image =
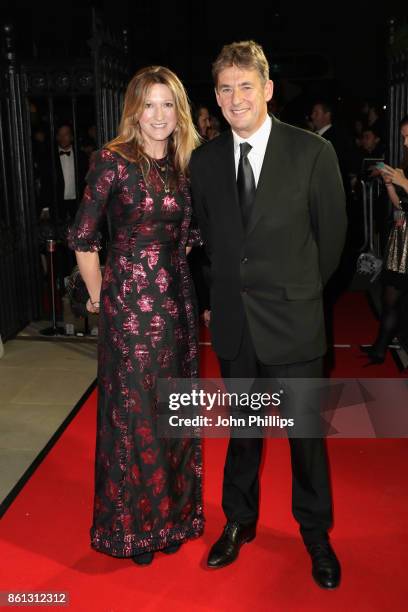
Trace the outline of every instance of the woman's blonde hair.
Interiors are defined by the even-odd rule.
[[[131,162],[141,163],[145,173],[149,172],[150,166],[149,158],[144,149],[143,138],[139,124],[139,120],[144,110],[144,105],[150,88],[156,84],[166,85],[171,91],[174,97],[177,120],[177,126],[169,138],[168,152],[174,166],[175,172],[186,174],[192,150],[200,144],[200,138],[193,124],[189,101],[183,85],[179,78],[168,68],[160,66],[149,66],[138,71],[130,81],[126,91],[123,110],[118,132],[118,136],[105,145],[109,150],[117,152]]]

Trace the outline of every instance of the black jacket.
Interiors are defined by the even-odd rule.
[[[41,207],[49,207],[51,216],[55,218],[57,209],[61,212],[64,199],[64,194],[65,186],[58,148],[55,148],[54,152],[55,166],[55,171],[51,155],[43,155],[39,158],[38,162],[40,185],[40,198]],[[79,202],[82,198],[85,185],[85,178],[89,165],[88,156],[79,150],[75,158],[77,177],[77,195],[76,200]]]
[[[332,145],[322,138],[281,122],[272,116],[272,128],[265,155],[254,206],[247,230],[243,229],[237,193],[232,134],[230,130],[194,151],[191,162],[191,180],[193,203],[211,262],[211,326],[213,347],[221,358],[233,359],[237,354],[246,315],[258,358],[265,364],[286,364],[310,360],[324,354],[326,349],[322,297],[323,286],[337,267],[343,246],[346,228],[345,197],[336,157]]]

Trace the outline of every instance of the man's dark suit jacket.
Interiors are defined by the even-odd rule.
[[[323,286],[337,267],[343,246],[346,228],[345,198],[336,156],[331,144],[323,138],[281,122],[272,116],[272,127],[257,188],[255,201],[247,229],[243,229],[237,191],[232,132],[228,131],[194,151],[191,162],[191,183],[194,207],[211,262],[211,325],[213,346],[219,357],[229,360],[236,358],[246,315],[258,359],[265,364],[287,364],[311,360],[324,354],[326,349],[322,296]]]
[[[59,151],[57,147],[55,150],[55,179],[53,176],[53,165],[50,155],[43,155],[39,164],[40,181],[41,185],[40,194],[40,200],[43,207],[48,205],[52,217],[56,216],[56,208],[58,209],[59,217],[61,217],[61,213],[64,209],[64,197],[65,185],[60,158]],[[78,174],[78,182],[77,180],[78,191],[76,200],[79,202],[82,198],[85,187],[85,178],[89,165],[88,157],[82,151],[78,151],[76,158],[76,170]],[[56,191],[57,201],[55,204],[54,187],[54,179],[56,183]]]
[[[345,188],[348,188],[350,181],[349,175],[355,170],[355,151],[354,153],[352,142],[345,130],[340,128],[335,125],[333,125],[322,134],[322,138],[328,140],[332,145],[337,155],[340,169]]]

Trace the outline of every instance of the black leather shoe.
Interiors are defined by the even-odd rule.
[[[242,545],[251,541],[255,538],[256,532],[256,524],[245,525],[235,522],[228,522],[225,527],[221,536],[211,548],[207,562],[208,567],[213,568],[221,568],[230,564],[236,560],[239,554],[239,551]]]
[[[341,576],[341,569],[340,564],[329,542],[325,541],[306,545],[306,548],[309,553],[312,560],[312,575],[317,584],[321,587],[327,589],[334,589],[339,585]]]
[[[147,552],[140,553],[132,557],[133,562],[137,564],[138,565],[149,565],[152,563],[154,556],[154,552],[147,551]]]

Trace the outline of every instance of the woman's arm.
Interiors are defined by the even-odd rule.
[[[101,219],[105,214],[108,201],[115,183],[117,162],[115,156],[107,148],[95,153],[86,179],[87,183],[81,203],[74,222],[68,233],[68,246],[75,251],[79,269],[88,291],[90,298],[85,306],[90,313],[98,313],[102,279],[98,252],[101,248],[101,235],[99,229]]]
[[[384,181],[387,190],[388,196],[394,207],[398,209],[401,209],[400,197],[399,197],[393,184],[392,177],[389,169],[394,170],[390,166],[384,165],[384,169],[380,169],[380,173]]]
[[[98,313],[100,304],[100,295],[102,280],[99,257],[98,252],[92,252],[76,251],[76,258],[80,272],[88,290],[90,297],[86,305],[87,310],[92,313]]]
[[[400,209],[401,207],[401,202],[399,197],[395,189],[394,185],[392,185],[392,183],[386,184],[387,192],[390,199],[392,203],[395,208]]]

